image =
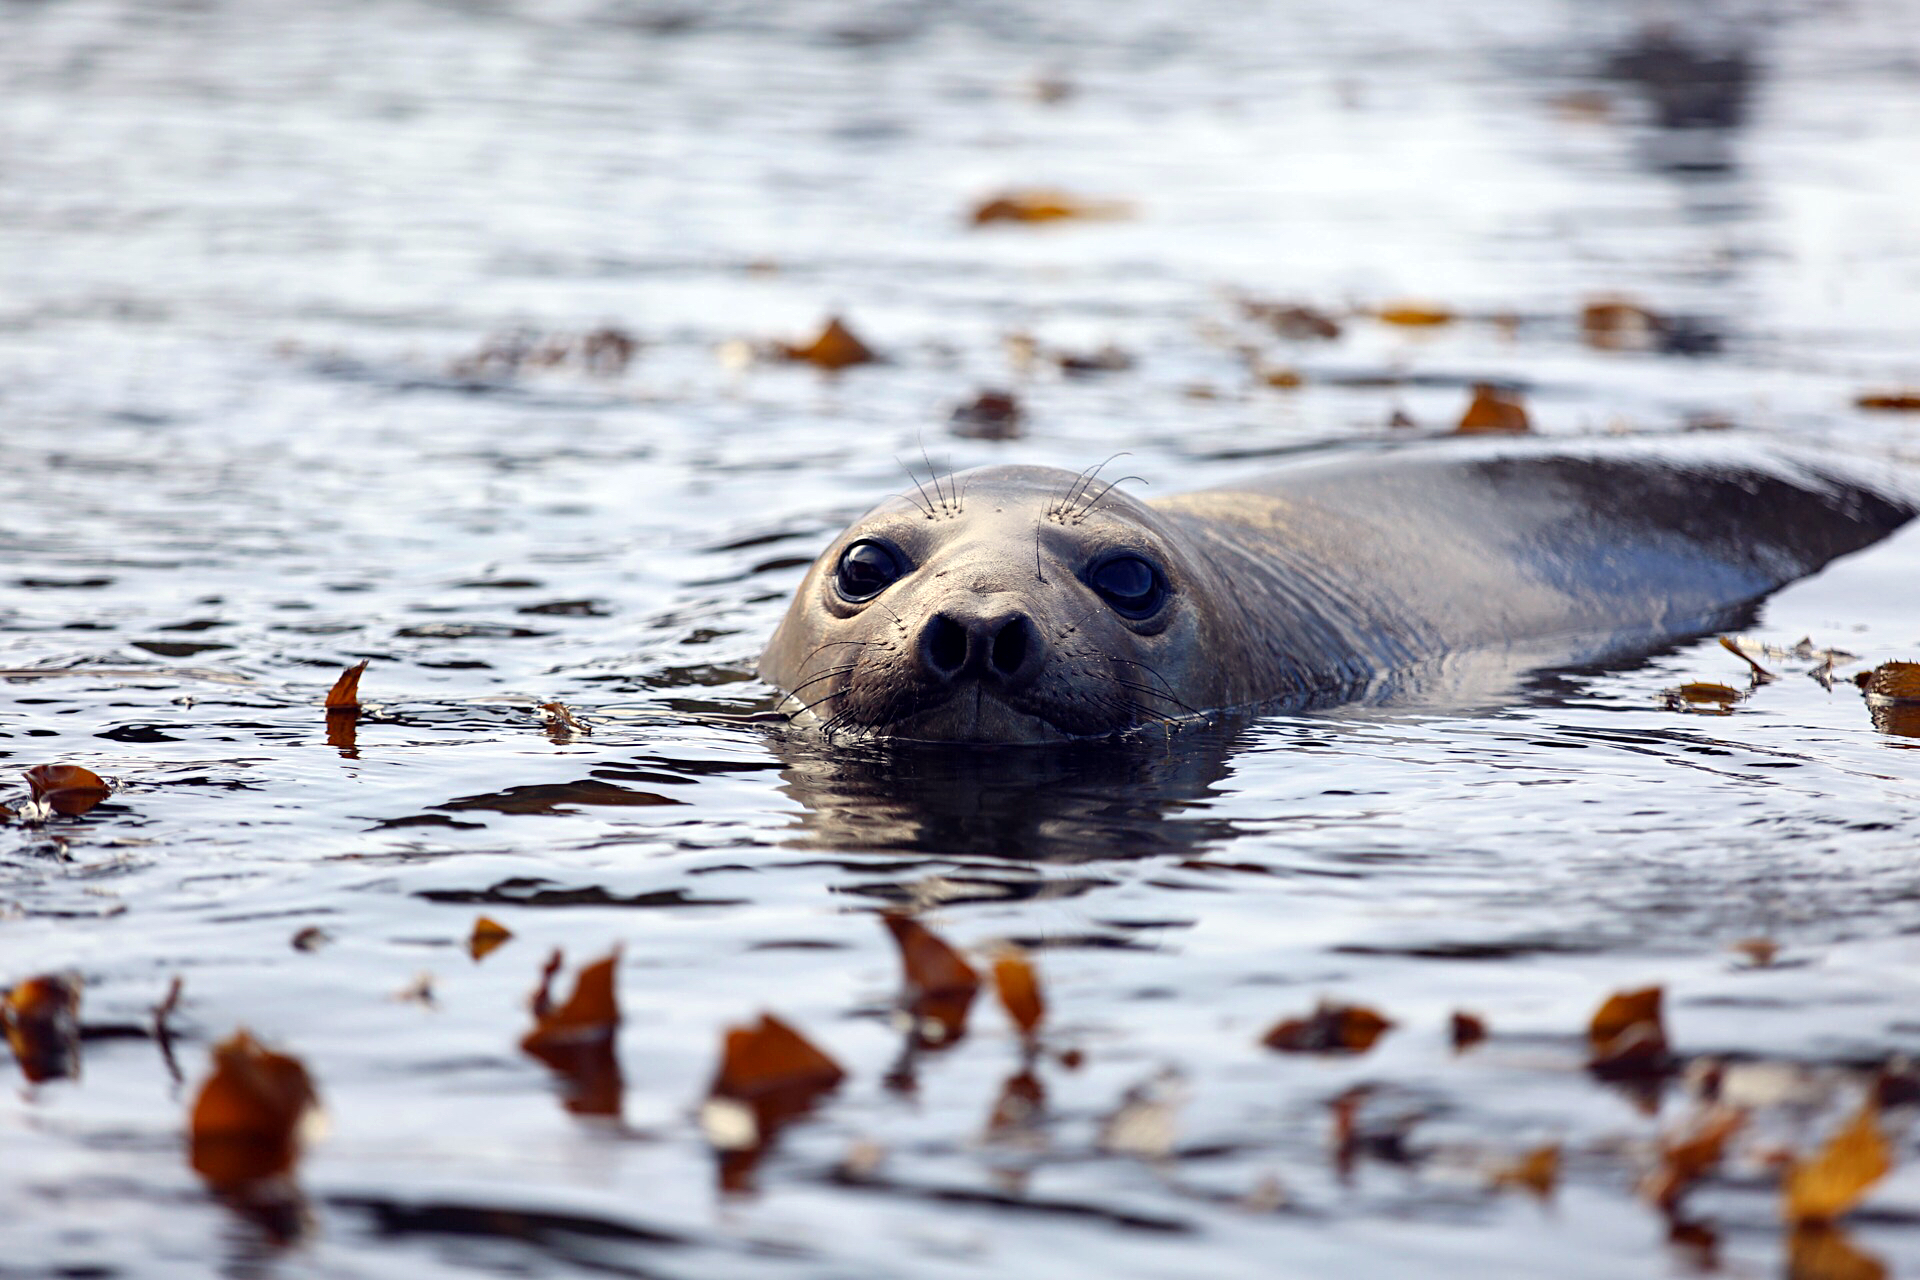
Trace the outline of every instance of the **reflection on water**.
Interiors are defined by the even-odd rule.
[[[0,1098],[0,1270],[131,1275],[537,1271],[660,1275],[1267,1274],[1276,1255],[1317,1276],[1505,1274],[1551,1256],[1571,1275],[1662,1276],[1703,1256],[1740,1275],[1831,1256],[1864,1273],[1915,1256],[1911,1140],[1846,1234],[1777,1231],[1768,1152],[1806,1152],[1865,1096],[1900,1098],[1898,1055],[1920,1053],[1905,992],[1920,918],[1920,776],[1902,706],[1864,701],[1853,674],[1915,652],[1916,530],[1711,626],[1752,632],[1777,677],[1708,717],[1663,709],[1664,690],[1749,679],[1737,658],[1702,642],[1440,665],[1416,708],[1243,718],[1129,745],[991,753],[831,747],[766,726],[753,664],[808,556],[918,466],[1086,465],[1123,448],[1154,496],[1231,480],[1304,451],[1452,427],[1477,382],[1519,388],[1543,433],[1717,430],[1843,446],[1876,466],[1920,452],[1911,415],[1858,411],[1857,395],[1919,383],[1913,4],[1624,8],[1567,3],[1002,5],[509,0],[484,6],[50,0],[0,7],[0,386],[0,757],[0,987],[78,972],[79,1021],[57,1072],[32,1055]],[[193,1174],[181,1137],[206,1046],[241,1024],[311,1065],[334,1122],[285,1201],[228,1209]],[[787,1017],[848,1073],[759,1152],[750,1194],[719,1195],[699,1111],[723,1032]],[[1050,1006],[1034,1045],[986,998],[932,1044],[941,1009],[896,1027],[897,961],[879,913],[902,905],[976,959],[1009,940],[1030,949]],[[1585,1022],[1606,992],[1663,983],[1676,1072],[1655,1120],[1586,1074]],[[545,957],[615,949],[622,1024],[603,1050],[553,1066],[518,1049]],[[1754,1100],[1749,1142],[1668,1221],[1630,1191],[1707,1080]],[[1325,999],[1377,1007],[1397,1027],[1364,1055],[1322,1060],[1261,1049],[1264,1029]],[[835,313],[886,359],[831,375],[753,356]],[[972,226],[982,199],[1027,187],[1129,204],[1129,218]],[[53,763],[90,767],[113,791],[85,814],[38,813],[21,772]],[[1565,1151],[1553,1209],[1514,1199],[1489,1174],[1550,1143]],[[324,716],[327,687],[365,659],[359,717]],[[1483,1016],[1489,1039],[1455,1056],[1446,1031],[1457,1008]],[[989,391],[1018,403],[1020,432],[975,430]],[[483,911],[514,935],[480,959],[466,945]],[[1724,950],[1758,935],[1779,954],[1757,965]],[[1379,319],[1392,307],[1452,320],[1409,329]]]

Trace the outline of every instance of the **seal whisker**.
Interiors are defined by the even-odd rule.
[[[936,514],[932,500],[927,495],[925,489],[909,465],[896,455],[896,460],[907,473],[919,492],[918,507],[922,501],[926,504],[920,508],[929,520],[936,519]]]
[[[1117,486],[1130,480],[1136,480],[1144,484],[1150,483],[1142,477],[1135,475],[1129,475],[1107,483],[1098,494],[1086,502],[1074,516],[1072,522],[1077,525],[1083,523],[1099,503],[1105,499]]]
[[[834,676],[849,673],[857,669],[857,663],[851,663],[840,666],[829,668],[797,684],[789,693],[797,694],[802,690],[824,679],[828,679]]]

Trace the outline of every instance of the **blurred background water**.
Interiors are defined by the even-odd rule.
[[[1777,1274],[1782,1242],[1758,1153],[1697,1202],[1705,1246],[1635,1200],[1650,1143],[1689,1103],[1677,1082],[1654,1113],[1580,1072],[1584,1019],[1609,990],[1664,982],[1677,1049],[1781,1067],[1812,1092],[1767,1139],[1805,1150],[1872,1067],[1920,1049],[1916,740],[1879,730],[1847,675],[1920,649],[1920,531],[1912,530],[1772,599],[1750,634],[1856,654],[1830,690],[1801,658],[1723,717],[1668,709],[1663,689],[1746,676],[1712,641],[1534,683],[1497,710],[1237,720],[1160,750],[954,756],[835,750],[725,720],[767,705],[751,666],[805,563],[840,524],[924,469],[1014,460],[1080,467],[1122,448],[1154,494],[1215,483],[1305,446],[1451,428],[1478,380],[1516,385],[1543,433],[1689,430],[1823,442],[1897,468],[1920,460],[1915,416],[1859,409],[1858,396],[1920,384],[1920,12],[1910,3],[1128,3],[179,2],[3,0],[0,19],[0,747],[11,770],[67,761],[113,777],[116,795],[83,819],[0,825],[0,982],[73,968],[96,1027],[135,1028],[179,976],[178,1079],[144,1036],[96,1034],[78,1080],[15,1084],[0,1104],[0,1275],[799,1274],[1322,1275]],[[333,1125],[299,1169],[300,1223],[262,1223],[207,1194],[181,1157],[180,1130],[209,1043],[241,1024],[309,1064]],[[996,1010],[947,1053],[902,1056],[894,951],[873,912],[913,904],[954,941],[1033,946],[1052,1000],[1050,1042],[1086,1060],[1038,1067],[1047,1117],[1013,1140],[986,1125],[1020,1050]],[[791,1019],[849,1068],[850,1081],[728,1193],[694,1118],[726,1026],[768,1007]],[[568,1115],[544,1066],[515,1048],[548,949],[582,961],[622,945],[619,1119]],[[1323,996],[1365,1000],[1400,1026],[1361,1058],[1283,1059],[1256,1039]],[[1883,1275],[1920,1271],[1920,1151],[1896,1124],[1899,1163],[1849,1237]],[[1132,1088],[1183,1097],[1164,1159],[1103,1152],[1100,1126]],[[979,202],[1018,187],[1127,203],[1127,217],[975,227]],[[769,342],[804,342],[833,314],[887,358],[834,375],[757,356]],[[1329,1101],[1363,1083],[1393,1137],[1345,1175],[1329,1157]],[[1545,1142],[1566,1153],[1552,1203],[1487,1191],[1490,1167]],[[366,658],[368,715],[332,742],[316,701],[343,666]],[[949,415],[994,387],[1018,398],[1018,439],[962,437]],[[1614,342],[1582,329],[1584,305],[1624,297],[1663,320]],[[1337,338],[1279,331],[1252,303],[1302,303],[1338,320]],[[1467,1006],[1496,1030],[1483,1053],[1451,1055],[1446,1020]],[[482,910],[517,936],[480,964],[462,948]],[[1452,323],[1408,329],[1367,314],[1404,302],[1446,309]],[[1776,940],[1784,962],[1756,969],[1725,949],[1752,934]],[[557,698],[594,732],[549,732],[537,705]],[[427,972],[433,1003],[391,997]]]

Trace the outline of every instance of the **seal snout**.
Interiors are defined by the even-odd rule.
[[[1031,683],[1042,667],[1042,645],[1037,628],[1030,618],[1020,612],[1003,612],[979,617],[942,612],[933,614],[922,629],[917,650],[922,668],[938,683],[949,684],[972,678],[1008,691]]]

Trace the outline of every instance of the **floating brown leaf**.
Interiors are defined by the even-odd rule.
[[[329,716],[357,714],[361,708],[358,691],[360,680],[369,663],[364,660],[345,669],[325,696],[324,705]]]
[[[55,813],[68,817],[80,817],[109,796],[110,790],[98,775],[81,766],[54,764],[36,766],[24,772],[34,798],[47,804]]]
[[[1862,393],[1855,401],[1857,407],[1868,410],[1911,412],[1920,412],[1920,390],[1903,389],[1892,391]]]
[[[1852,1244],[1841,1231],[1828,1224],[1798,1224],[1789,1235],[1785,1280],[1890,1280],[1891,1273],[1882,1261]]]
[[[562,964],[562,953],[554,950],[543,970],[540,985],[530,1002],[537,1024],[521,1041],[521,1049],[553,1069],[564,1081],[563,1103],[571,1113],[593,1116],[619,1116],[625,1087],[614,1047],[620,1019],[616,993],[616,972],[620,954],[618,947],[606,957],[581,967],[567,1003],[556,1008],[550,988]]]
[[[1133,356],[1119,347],[1109,344],[1091,352],[1056,352],[1055,359],[1062,371],[1071,376],[1082,377],[1131,369],[1134,364]]]
[[[318,1099],[308,1072],[298,1059],[266,1050],[242,1029],[211,1049],[213,1071],[200,1090],[190,1116],[190,1160],[195,1171],[215,1189],[236,1189],[289,1171],[298,1157],[302,1130],[317,1110]]]
[[[1856,683],[1869,697],[1897,701],[1909,701],[1920,700],[1920,663],[1897,661],[1890,661],[1856,677]]]
[[[1748,665],[1756,681],[1764,682],[1776,679],[1775,675],[1764,667],[1750,655],[1746,653],[1732,637],[1724,635],[1718,637],[1719,644]]]
[[[844,1078],[844,1069],[787,1023],[770,1014],[763,1014],[756,1026],[727,1028],[721,1064],[709,1092],[713,1095],[747,1100],[795,1088],[818,1089],[836,1087]]]
[[[1456,429],[1457,434],[1521,434],[1531,431],[1529,418],[1517,391],[1492,384],[1480,383],[1473,386],[1473,397]]]
[[[26,1079],[35,1083],[79,1074],[79,1009],[83,982],[76,973],[33,976],[15,985],[0,1004],[0,1024]]]
[[[971,212],[970,219],[975,227],[1000,222],[1031,224],[1067,220],[1112,219],[1128,217],[1132,210],[1126,203],[1112,200],[1086,200],[1060,191],[1036,188],[1005,191],[980,202]]]
[[[1009,947],[998,952],[993,959],[992,972],[997,994],[1009,1017],[1026,1038],[1032,1039],[1045,1014],[1045,1002],[1034,967],[1022,951]]]
[[[1469,1049],[1487,1038],[1488,1030],[1484,1021],[1478,1016],[1462,1011],[1456,1011],[1451,1015],[1450,1026],[1451,1042],[1456,1053]]]
[[[1668,1064],[1668,1043],[1662,1019],[1663,987],[1653,987],[1616,993],[1608,997],[1594,1014],[1589,1027],[1590,1065],[1598,1069],[1631,1073],[1660,1070]]]
[[[1794,1224],[1828,1224],[1849,1211],[1873,1184],[1888,1172],[1892,1164],[1891,1146],[1877,1124],[1877,1110],[1868,1102],[1844,1128],[1840,1129],[1816,1157],[1793,1165],[1783,1182],[1784,1216]]]
[[[580,720],[562,703],[556,701],[540,704],[543,721],[556,736],[560,737],[592,734],[591,726]]]
[[[1517,1160],[1494,1171],[1492,1185],[1497,1188],[1523,1188],[1543,1199],[1551,1195],[1557,1183],[1561,1160],[1561,1151],[1556,1143],[1530,1150]]]
[[[1267,323],[1281,337],[1294,340],[1335,340],[1341,335],[1342,327],[1335,318],[1315,308],[1296,303],[1269,303],[1251,300],[1241,302],[1242,310],[1249,318]]]
[[[719,1175],[723,1190],[747,1191],[756,1162],[782,1126],[808,1112],[820,1096],[836,1088],[846,1076],[840,1066],[788,1024],[770,1014],[762,1014],[758,1025],[726,1029],[722,1060],[699,1118],[710,1143],[721,1152]]]
[[[1582,334],[1589,346],[1604,350],[1646,351],[1655,348],[1667,326],[1665,319],[1652,311],[1624,299],[1609,298],[1590,301],[1583,309],[1581,319]]]
[[[978,974],[955,949],[909,916],[898,912],[887,912],[882,919],[899,948],[903,967],[904,1008],[913,1021],[912,1035],[917,1045],[940,1045],[953,1043],[964,1035],[967,1015],[980,983]]]
[[[1296,389],[1304,385],[1304,378],[1296,369],[1283,367],[1261,367],[1255,374],[1264,385],[1280,389]]]
[[[574,990],[565,1004],[556,1008],[551,1000],[551,983],[563,960],[560,951],[553,951],[531,1003],[537,1026],[522,1039],[522,1048],[538,1056],[546,1050],[612,1040],[617,1031],[620,1019],[615,987],[616,971],[620,953],[617,946],[612,954],[582,967],[577,975]]]
[[[1012,393],[1002,390],[983,390],[973,401],[955,408],[950,418],[950,427],[954,434],[968,438],[1001,440],[1017,438],[1023,431],[1024,415],[1019,403]]]
[[[1710,714],[1730,714],[1734,705],[1747,696],[1733,687],[1715,682],[1689,682],[1663,692],[1663,702],[1669,710],[1688,710]]]
[[[830,371],[837,371],[852,366],[877,360],[877,354],[862,341],[836,316],[828,320],[820,333],[809,343],[801,346],[781,345],[780,352],[789,360],[808,363]]]
[[[504,925],[482,914],[476,919],[467,943],[467,948],[472,959],[477,962],[504,944],[514,936]]]
[[[1741,954],[1755,967],[1763,968],[1771,965],[1779,952],[1779,943],[1762,935],[1738,940],[1732,944],[1731,949]]]
[[[1384,307],[1375,313],[1377,319],[1384,323],[1401,327],[1419,328],[1440,326],[1452,323],[1456,317],[1452,311],[1443,307],[1420,303],[1396,303]]]
[[[1642,1195],[1670,1217],[1677,1210],[1680,1199],[1686,1190],[1720,1163],[1728,1140],[1744,1126],[1748,1115],[1744,1109],[1727,1106],[1713,1106],[1682,1135],[1661,1145],[1660,1164],[1641,1184]]]
[[[1269,1029],[1261,1041],[1266,1047],[1285,1052],[1337,1053],[1354,1054],[1366,1053],[1395,1024],[1375,1011],[1362,1006],[1337,1004],[1323,1001],[1309,1017],[1284,1019]]]

